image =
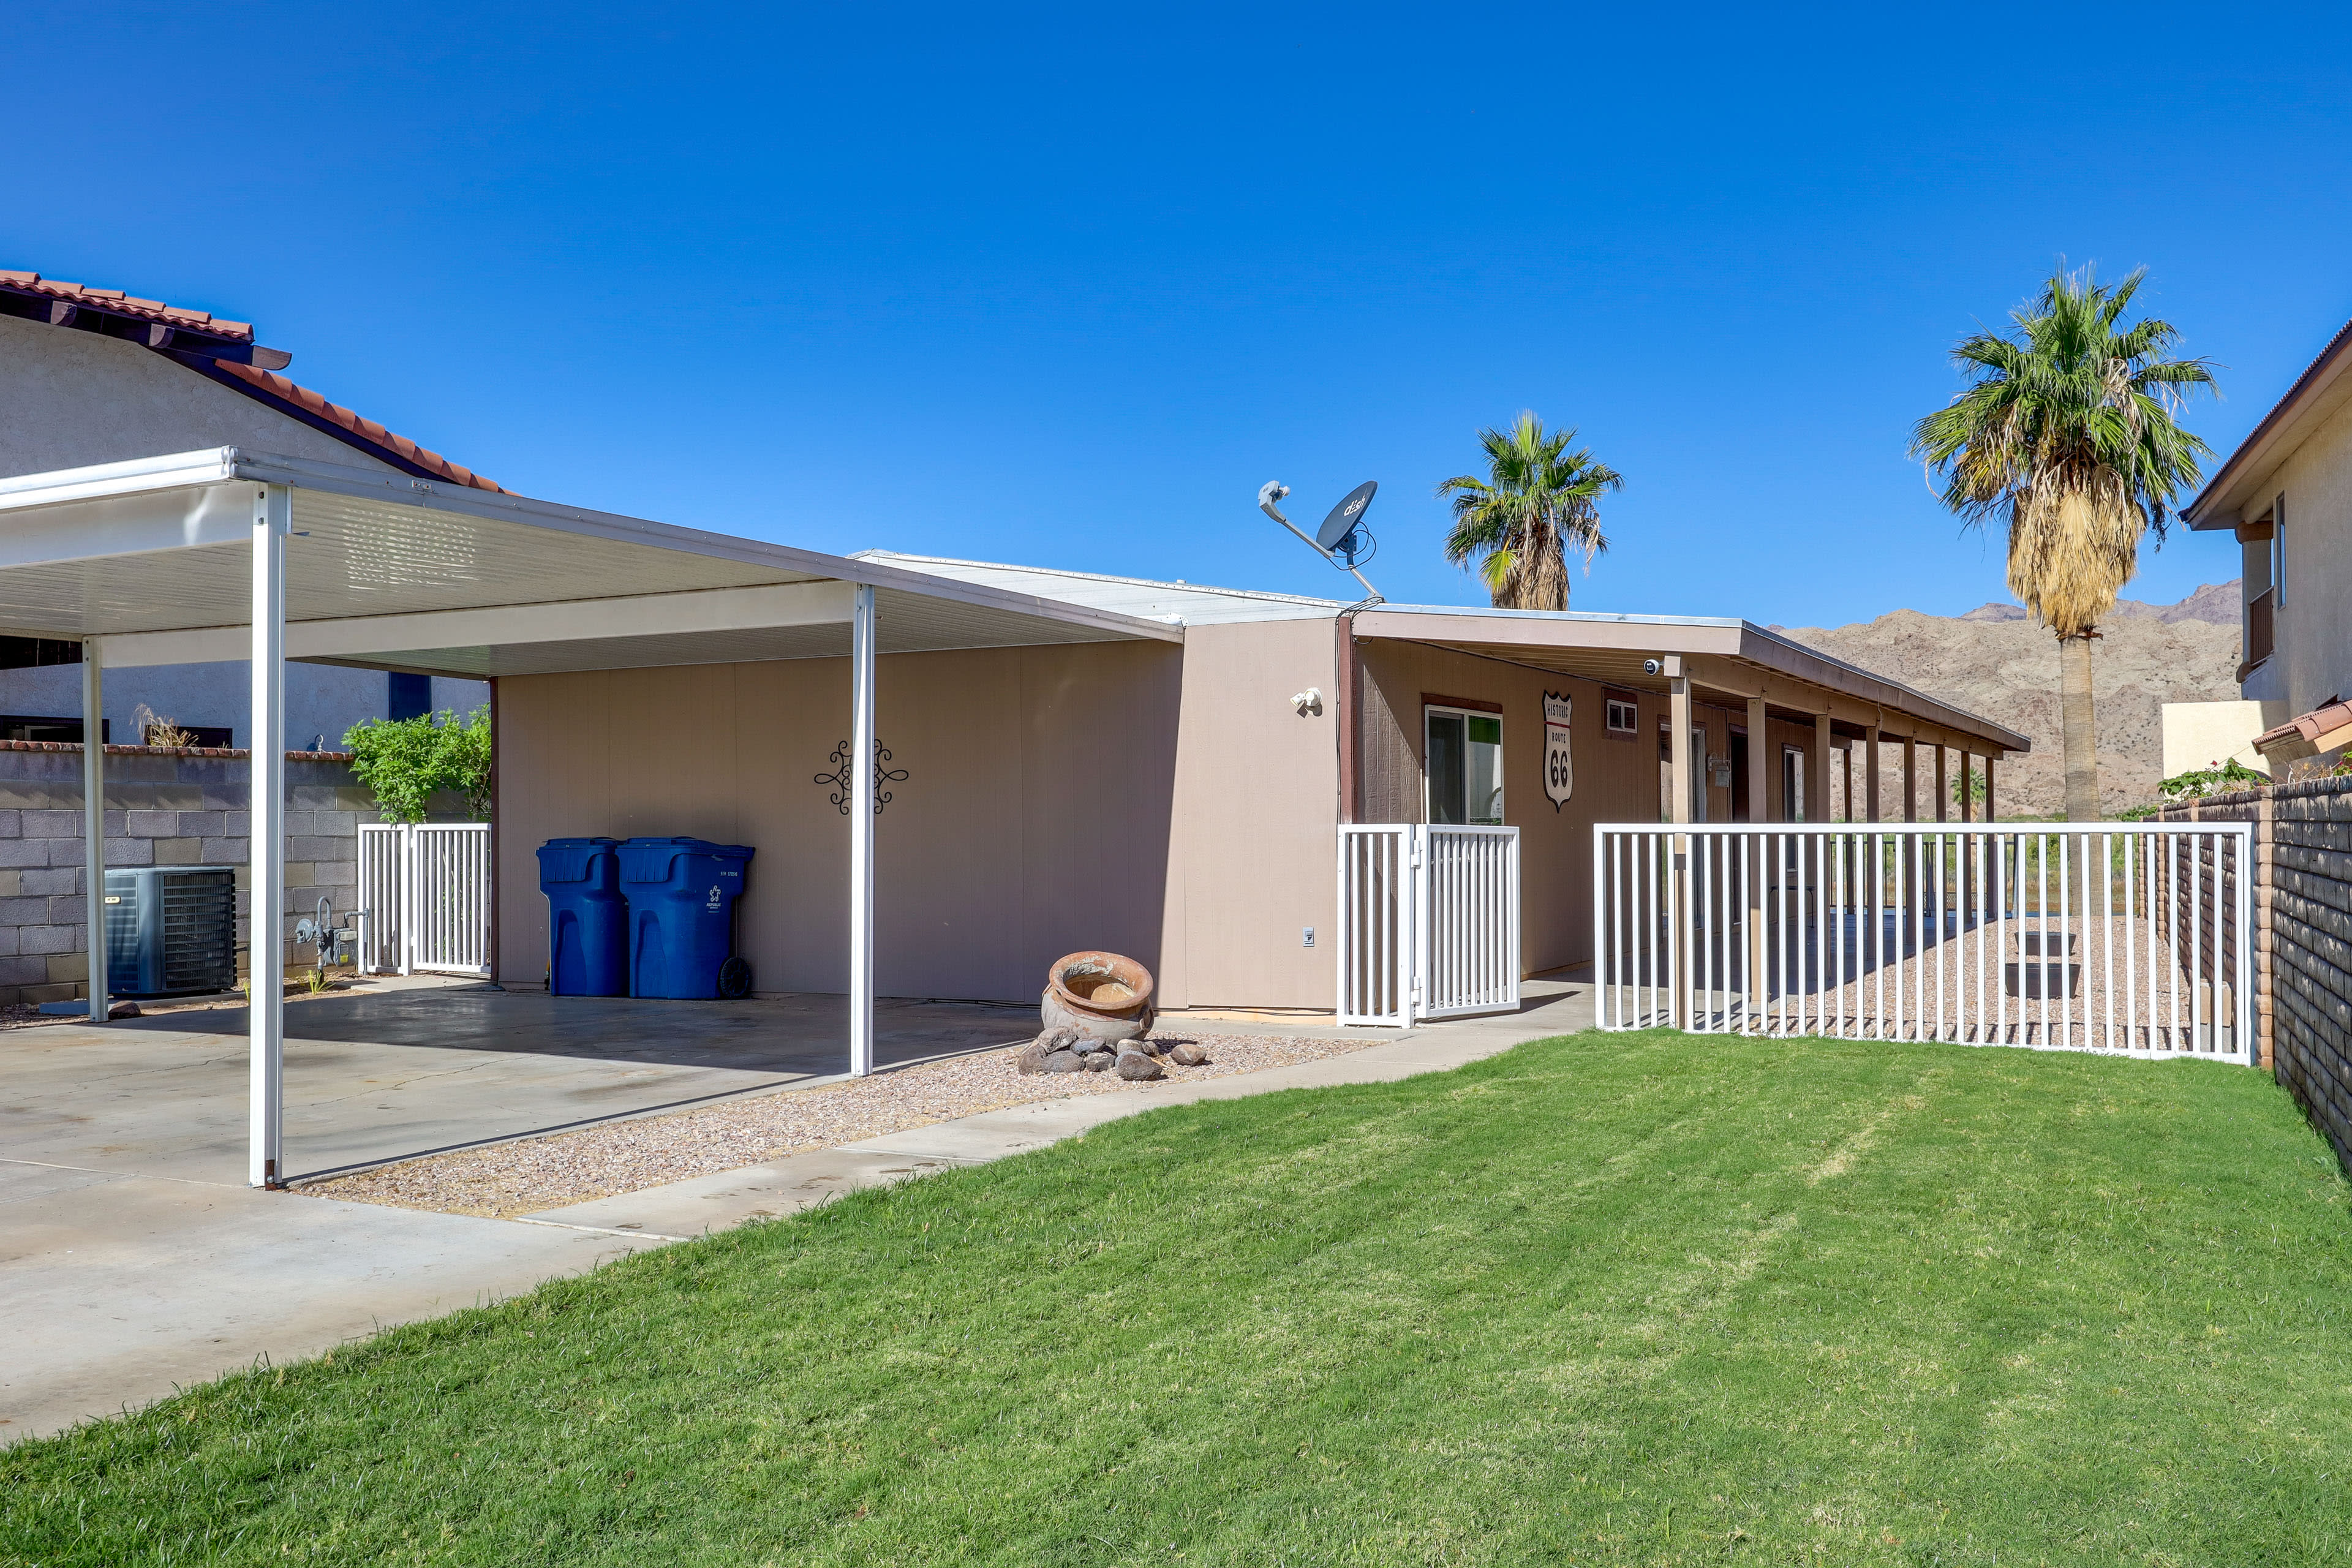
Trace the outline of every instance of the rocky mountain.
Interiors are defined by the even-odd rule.
[[[2055,815],[2063,806],[2058,658],[2054,637],[2016,605],[1990,604],[1954,618],[1898,610],[1867,622],[1833,628],[1772,628],[1841,659],[1861,666],[2028,735],[2032,752],[2005,760],[2000,771],[2000,815]],[[2161,766],[2161,705],[2166,702],[2233,700],[2240,694],[2233,677],[2240,652],[2240,587],[2235,583],[2204,585],[2174,605],[2120,600],[2093,647],[2103,807],[2110,812],[2152,798]],[[1899,767],[1899,752],[1885,766]]]

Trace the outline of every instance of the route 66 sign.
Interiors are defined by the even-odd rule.
[[[1543,695],[1545,742],[1543,767],[1546,794],[1557,810],[1573,795],[1573,768],[1570,743],[1571,697],[1547,691]]]

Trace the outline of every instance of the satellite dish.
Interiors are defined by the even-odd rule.
[[[1348,568],[1370,556],[1373,548],[1370,537],[1360,525],[1377,489],[1377,481],[1365,481],[1343,498],[1326,518],[1316,536],[1316,545]]]
[[[1362,562],[1370,559],[1375,550],[1371,536],[1362,526],[1362,519],[1378,487],[1376,481],[1367,481],[1343,498],[1324,521],[1318,536],[1311,538],[1283,514],[1276,504],[1290,494],[1289,487],[1270,480],[1257,492],[1259,509],[1334,565],[1351,574],[1364,588],[1368,596],[1362,603],[1367,605],[1385,602],[1357,567]]]

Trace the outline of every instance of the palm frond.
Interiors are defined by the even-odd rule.
[[[1914,425],[1908,451],[1941,481],[1943,502],[1970,528],[2007,520],[2011,587],[2036,616],[2064,637],[2085,634],[2110,612],[2117,594],[2136,573],[2138,542],[2151,531],[2160,542],[2173,516],[2173,498],[2197,485],[2212,449],[2175,420],[2184,396],[2216,386],[2208,363],[2171,357],[2179,334],[2171,322],[2151,318],[2123,326],[2122,319],[2147,276],[2145,268],[2105,286],[2088,268],[2053,273],[2032,301],[2012,311],[2010,331],[1974,333],[1953,345],[1951,360],[1971,381],[1948,404]]]
[[[1580,556],[1589,571],[1591,560],[1608,548],[1596,505],[1601,496],[1622,489],[1623,478],[1586,448],[1570,451],[1577,431],[1547,432],[1538,416],[1528,410],[1507,429],[1483,429],[1477,437],[1487,460],[1488,477],[1455,476],[1436,486],[1437,498],[1449,500],[1454,521],[1444,543],[1447,560],[1454,565],[1477,572],[1497,607],[1566,609],[1569,598],[1568,555]]]

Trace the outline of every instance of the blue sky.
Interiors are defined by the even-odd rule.
[[[1256,486],[1279,477],[1310,519],[1361,479],[1380,479],[1373,579],[1391,599],[1477,603],[1476,584],[1442,562],[1436,481],[1474,466],[1475,430],[1529,408],[1580,435],[1629,480],[1604,515],[1615,545],[1575,591],[1575,606],[1835,624],[1903,606],[1948,614],[2004,595],[1999,543],[1961,537],[1902,452],[1909,423],[1956,389],[1945,349],[2022,299],[2057,258],[2153,269],[2142,300],[2220,366],[2226,398],[2192,408],[2191,425],[2225,454],[2352,310],[2352,28],[2319,9],[1917,12],[1728,7],[852,9],[248,6],[84,8],[18,34],[0,71],[19,163],[0,263],[254,320],[303,383],[524,492],[835,551],[872,545],[1335,595],[1350,585],[1255,512]],[[2232,546],[2184,534],[2145,561],[2134,595],[2166,600],[2236,574]]]

